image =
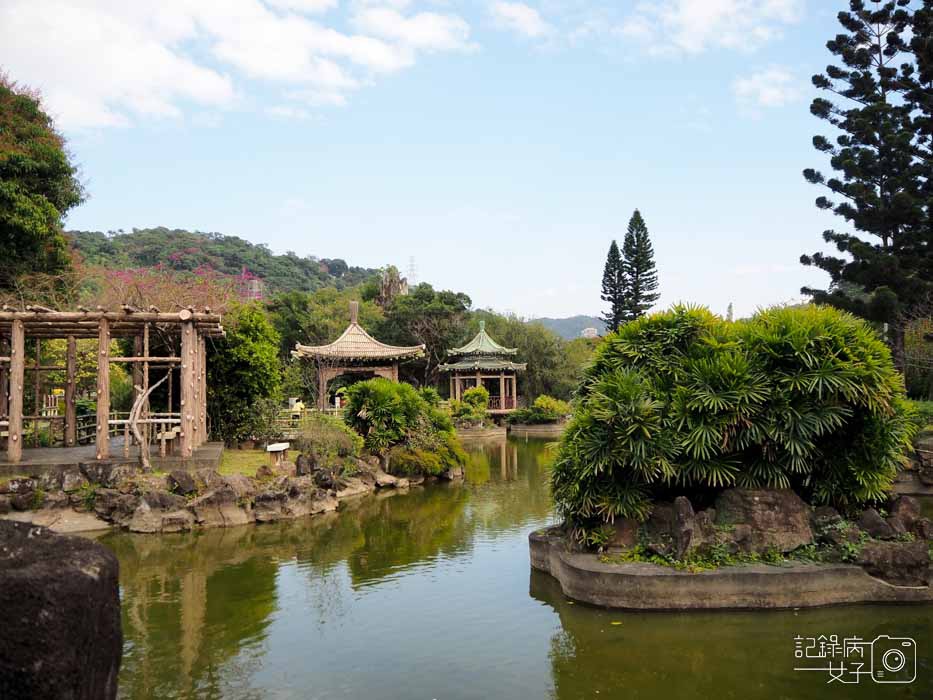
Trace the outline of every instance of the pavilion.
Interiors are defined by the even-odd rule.
[[[346,374],[371,374],[398,382],[398,368],[400,361],[422,357],[425,350],[425,344],[413,346],[392,346],[374,339],[358,323],[358,302],[354,301],[350,303],[350,324],[338,339],[328,345],[312,346],[297,343],[292,355],[297,358],[314,360],[317,368],[318,392],[317,406],[321,411],[327,408],[328,386],[333,379]]]
[[[188,308],[166,313],[152,307],[147,312],[125,304],[120,311],[98,310],[58,311],[39,306],[27,306],[22,311],[5,306],[0,312],[0,397],[0,436],[6,441],[6,465],[26,464],[38,459],[60,463],[111,459],[111,435],[123,431],[123,457],[129,459],[131,442],[141,446],[137,451],[144,465],[148,465],[150,445],[149,427],[158,427],[165,433],[171,428],[171,440],[178,439],[181,459],[191,459],[199,448],[207,442],[207,364],[206,339],[224,335],[220,316],[205,309],[202,313]],[[83,436],[76,405],[77,340],[96,339],[96,411]],[[110,367],[114,362],[132,365],[134,404],[128,416],[120,418],[110,411]],[[47,366],[40,363],[42,343],[59,339],[66,342],[64,366]],[[150,353],[150,334],[181,340],[179,356],[158,356]],[[45,396],[48,383],[43,378],[47,372],[65,372],[63,416],[58,414],[56,394]],[[150,414],[148,400],[154,388],[167,381],[167,413]],[[38,445],[39,425],[45,425],[54,443],[56,434],[62,435],[63,448],[43,449]],[[133,356],[118,356],[113,353],[112,340],[119,338],[133,339]],[[31,373],[32,413],[25,416],[26,373]],[[172,412],[172,377],[174,372],[179,386],[179,412]],[[26,449],[29,436],[23,422],[31,422],[35,449]],[[34,349],[33,362],[26,362],[27,340]],[[162,375],[158,381],[150,384],[150,371]],[[82,448],[84,440],[93,443]]]
[[[456,361],[440,365],[439,370],[450,374],[450,395],[452,399],[460,400],[465,389],[478,386],[485,386],[490,391],[489,412],[502,415],[518,408],[519,400],[517,389],[517,372],[526,370],[527,364],[513,362],[510,358],[517,353],[517,348],[507,348],[499,344],[488,335],[485,329],[485,321],[481,320],[479,331],[475,337],[463,346],[449,350],[448,355]]]

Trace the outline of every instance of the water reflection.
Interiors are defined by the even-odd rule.
[[[551,506],[545,483],[548,455],[541,441],[502,441],[468,444],[471,458],[465,483],[414,489],[408,495],[389,493],[344,504],[342,512],[291,522],[167,536],[112,534],[102,539],[120,557],[125,643],[120,695],[124,698],[516,698],[728,698],[827,698],[825,684],[792,673],[792,636],[819,633],[902,634],[918,638],[924,682],[907,688],[863,687],[837,697],[930,697],[933,608],[850,608],[801,613],[666,615],[618,614],[568,603],[550,578],[529,571],[527,533],[549,522]]]

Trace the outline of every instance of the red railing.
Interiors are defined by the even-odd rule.
[[[500,410],[513,410],[517,408],[520,401],[520,397],[506,396],[507,397],[492,396],[489,400],[488,408],[493,411]]]

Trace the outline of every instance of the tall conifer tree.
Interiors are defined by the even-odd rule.
[[[842,256],[819,253],[801,256],[801,262],[825,270],[831,278],[828,290],[803,288],[815,301],[833,305],[886,325],[897,365],[904,369],[904,331],[909,317],[930,300],[933,287],[930,252],[931,234],[928,188],[933,161],[924,156],[922,103],[926,104],[929,115],[930,93],[922,87],[923,76],[917,73],[916,47],[929,48],[929,26],[914,26],[914,40],[909,47],[904,39],[916,18],[908,0],[851,0],[849,12],[839,12],[838,19],[845,31],[826,44],[839,65],[828,65],[824,74],[813,75],[813,84],[834,98],[816,97],[809,111],[839,130],[834,141],[820,134],[812,139],[815,149],[830,156],[830,165],[837,173],[829,179],[814,169],[803,170],[806,180],[828,189],[833,199],[821,195],[816,201],[817,208],[831,211],[845,220],[855,232],[824,231],[823,240],[834,245]]]
[[[658,288],[658,278],[654,260],[654,252],[646,225],[639,211],[636,208],[629,222],[623,246],[623,261],[622,265],[625,284],[623,315],[623,321],[633,320],[641,316],[652,307],[659,297]]]
[[[601,299],[609,304],[609,308],[602,317],[610,333],[617,330],[623,320],[623,316],[625,300],[625,282],[622,258],[617,243],[613,240],[609,249],[603,275]]]

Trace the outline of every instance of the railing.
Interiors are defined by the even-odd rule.
[[[521,397],[507,396],[503,397],[497,396],[493,396],[489,398],[488,409],[492,411],[501,410],[513,410],[519,407],[521,401]]]
[[[278,433],[289,438],[293,438],[300,434],[303,428],[313,414],[321,412],[315,408],[304,408],[299,410],[284,409],[279,412],[274,421],[274,425]],[[342,417],[344,412],[344,408],[337,408],[329,407],[322,412],[325,414],[338,417]]]

